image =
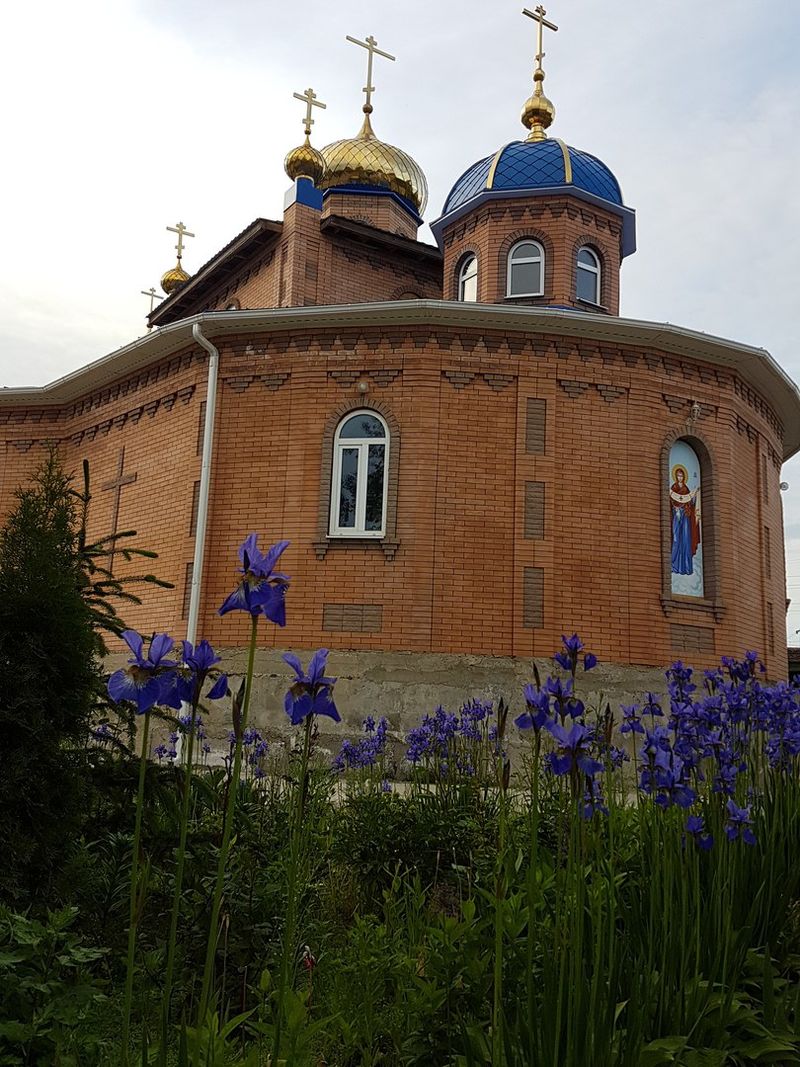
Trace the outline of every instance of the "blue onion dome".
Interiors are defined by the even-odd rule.
[[[623,256],[635,251],[635,213],[624,205],[620,185],[612,171],[600,159],[547,134],[555,118],[555,107],[544,93],[542,29],[558,30],[544,19],[546,12],[540,5],[533,12],[523,11],[539,24],[538,48],[533,76],[534,90],[523,106],[520,120],[529,132],[525,140],[513,141],[473,164],[458,178],[446,198],[440,218],[430,225],[440,247],[444,228],[489,200],[546,196],[568,195],[593,203],[618,216],[622,223],[621,251]]]
[[[539,140],[514,141],[473,164],[457,179],[446,198],[440,219],[432,224],[432,229],[438,240],[443,227],[487,200],[514,197],[567,194],[597,203],[623,218],[623,256],[635,251],[635,232],[634,213],[624,205],[620,184],[610,168],[595,156],[567,145],[557,138],[544,138]]]
[[[622,193],[617,179],[608,167],[594,156],[571,147],[554,137],[539,141],[515,141],[501,148],[498,152],[475,163],[457,179],[446,199],[442,214],[447,215],[484,191],[525,191],[545,189],[559,191],[561,187],[578,189],[619,206],[623,204]]]

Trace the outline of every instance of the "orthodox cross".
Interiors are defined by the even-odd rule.
[[[137,479],[137,473],[124,474],[125,450],[124,445],[120,450],[116,477],[101,485],[101,490],[113,490],[115,494],[112,517],[111,543],[110,544],[108,570],[113,573],[114,558],[116,549],[116,537],[118,530],[121,494],[123,487],[134,483]]]
[[[538,70],[542,70],[542,61],[545,55],[543,48],[543,30],[545,27],[556,32],[559,28],[554,24],[546,20],[546,11],[540,3],[533,12],[525,8],[522,13],[537,22],[538,26],[537,35],[537,53],[535,58]]]
[[[154,287],[152,287],[148,290],[144,290],[140,291],[142,296],[143,295],[150,298],[150,309],[149,313],[152,314],[155,300],[161,298]]]
[[[183,223],[179,222],[174,227],[170,226],[166,227],[167,231],[178,233],[178,241],[176,245],[177,255],[179,263],[182,257],[184,237],[196,237],[194,233],[189,232]]]
[[[149,315],[152,315],[155,300],[160,298],[154,286],[149,289],[140,291],[142,296],[143,295],[150,298],[150,304]],[[148,331],[152,329],[152,327],[148,322]]]
[[[363,90],[366,95],[366,102],[364,106],[364,111],[368,114],[372,111],[371,94],[376,90],[372,83],[373,58],[376,54],[391,61],[395,61],[395,57],[377,47],[377,42],[371,35],[363,41],[347,35],[346,40],[359,46],[366,49],[368,53],[367,83]]]
[[[308,137],[311,132],[311,127],[314,123],[312,116],[312,111],[313,107],[317,107],[325,109],[327,105],[318,100],[312,88],[308,88],[303,94],[294,92],[293,97],[298,100],[306,102],[306,113],[304,121],[305,127],[305,133]]]

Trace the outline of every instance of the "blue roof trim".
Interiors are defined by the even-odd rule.
[[[301,177],[296,180],[296,202],[297,202],[321,211],[323,200],[322,191],[317,189],[314,185],[313,181],[305,177]]]
[[[431,223],[430,227],[439,247],[443,251],[442,232],[446,227],[484,203],[492,200],[544,196],[569,195],[601,207],[619,216],[622,222],[621,250],[623,259],[636,251],[636,234],[635,211],[621,204],[617,204],[572,185],[559,184],[554,186],[528,189],[484,190]]]
[[[391,190],[379,186],[347,184],[330,187],[324,190],[323,200],[327,199],[333,193],[343,193],[355,195],[375,195],[389,197],[409,213],[418,225],[423,225],[423,220],[412,202]]]

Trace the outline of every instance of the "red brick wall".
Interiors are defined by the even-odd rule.
[[[779,488],[779,429],[765,402],[726,371],[661,353],[555,337],[422,328],[391,330],[355,327],[350,331],[244,336],[223,343],[201,633],[223,646],[246,642],[247,621],[235,615],[220,619],[215,610],[235,581],[236,548],[246,534],[257,530],[265,541],[290,538],[284,567],[293,577],[286,630],[261,629],[265,645],[549,656],[563,632],[577,630],[606,662],[660,665],[679,657],[703,667],[752,646],[764,654],[772,678],[785,676],[783,547]],[[194,482],[199,478],[198,431],[206,365],[190,350],[59,414],[21,411],[0,429],[5,440],[1,508],[56,425],[72,466],[89,456],[93,480],[92,532],[99,536],[109,530],[114,494],[99,487],[116,474],[121,447],[125,446],[125,470],[138,478],[121,492],[120,528],[136,527],[140,543],[161,554],[153,570],[177,583],[174,590],[148,592],[144,607],[124,609],[131,625],[184,633],[184,577],[194,552],[190,528]],[[396,555],[388,559],[379,545],[334,544],[318,559],[323,430],[330,414],[348,402],[356,409],[375,400],[392,413],[400,432]],[[713,458],[713,483],[705,486],[704,510],[714,527],[704,531],[707,546],[717,539],[717,615],[683,603],[662,608],[664,562],[662,453],[667,440],[684,432],[700,439]],[[543,451],[527,451],[528,398],[547,402]],[[538,573],[543,579],[542,618],[526,626],[538,611],[534,594]],[[525,483],[540,487],[544,502],[543,528],[533,512],[538,496]],[[322,629],[324,604],[339,621],[337,630]],[[342,630],[341,619],[363,619],[363,629]],[[768,634],[768,604],[772,605],[773,653]],[[120,564],[119,574],[141,568]]]
[[[253,262],[237,276],[241,281],[227,282],[209,297],[198,297],[197,305],[182,311],[183,316],[207,309],[224,310],[235,301],[241,309],[269,307],[291,307],[416,298],[441,298],[441,264],[398,249],[322,231],[319,224],[347,200],[348,218],[359,218],[363,208],[374,207],[374,218],[364,214],[363,218],[379,230],[416,238],[416,227],[412,225],[403,228],[398,220],[401,214],[408,221],[409,215],[391,201],[381,197],[350,197],[340,194],[329,198],[323,215],[306,205],[295,203],[287,209],[281,234],[272,250],[254,257]]]
[[[445,299],[457,299],[457,277],[460,265],[468,252],[474,253],[478,260],[478,301],[486,303],[506,302],[508,253],[515,242],[529,237],[540,242],[545,250],[545,270],[544,295],[539,298],[524,298],[520,302],[531,304],[570,306],[587,310],[593,307],[576,300],[576,258],[578,249],[583,245],[592,246],[601,258],[601,303],[612,316],[619,314],[619,289],[621,221],[611,213],[571,196],[495,200],[482,205],[452,224],[443,233],[444,252],[443,285]]]

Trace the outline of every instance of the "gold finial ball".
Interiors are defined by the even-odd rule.
[[[175,267],[165,272],[161,279],[161,288],[168,296],[189,280],[190,276],[180,265],[180,261]]]
[[[524,103],[521,115],[522,124],[531,131],[538,126],[545,130],[553,123],[555,116],[555,106],[545,95],[535,93]]]
[[[284,165],[286,173],[293,181],[302,177],[312,180],[318,187],[325,173],[325,160],[321,153],[306,140],[306,143],[290,151],[286,156]]]

